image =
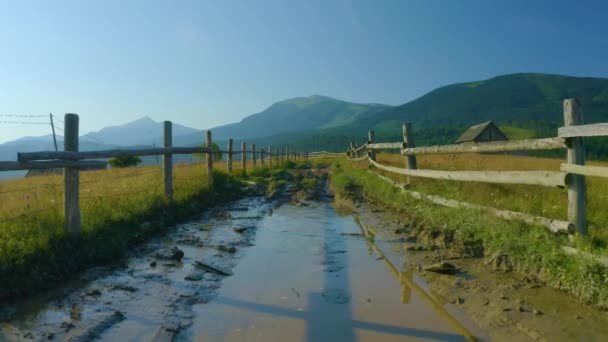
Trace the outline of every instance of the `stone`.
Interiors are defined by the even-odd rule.
[[[435,273],[446,274],[453,274],[457,272],[458,268],[454,265],[448,262],[440,262],[424,267],[424,271],[435,272]]]
[[[175,246],[172,247],[167,249],[165,249],[160,251],[156,253],[155,257],[158,259],[162,260],[166,260],[181,261],[181,260],[184,256],[184,252]]]

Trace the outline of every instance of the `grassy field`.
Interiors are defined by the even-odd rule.
[[[601,308],[608,308],[608,270],[590,257],[566,255],[560,247],[566,244],[597,254],[606,254],[606,223],[608,223],[606,210],[608,189],[606,181],[589,178],[589,240],[577,237],[572,241],[565,236],[553,234],[543,227],[532,226],[516,221],[505,221],[476,210],[460,208],[446,208],[415,199],[369,173],[367,162],[352,162],[343,157],[325,161],[332,163],[332,186],[340,198],[356,199],[363,198],[394,210],[407,222],[417,236],[432,236],[467,255],[478,257],[478,250],[490,262],[505,254],[515,269],[524,274],[539,278],[551,286],[560,289]],[[412,178],[412,189],[423,192],[494,207],[516,210],[555,218],[566,219],[566,190],[531,186],[508,186],[474,183],[466,183]],[[473,155],[418,157],[418,168],[472,170],[557,170],[561,160],[499,155]],[[398,166],[404,166],[404,157],[381,152],[378,156],[380,163]],[[380,172],[396,180],[406,182],[402,176]]]
[[[567,220],[567,190],[563,189],[524,185],[510,185],[464,182],[458,182],[418,178],[412,178],[411,186],[413,190],[492,207],[517,211],[562,220]],[[419,169],[456,170],[532,170],[559,171],[559,166],[564,160],[499,154],[456,154],[452,155],[429,155],[416,157]],[[608,244],[608,179],[593,177],[587,177],[588,199],[588,229],[591,246],[597,252],[605,252]],[[380,163],[400,167],[405,167],[405,157],[396,154],[386,153],[378,153],[377,159]],[[406,177],[379,170],[375,170],[380,173],[398,181],[406,182]],[[359,167],[367,168],[367,161],[355,163]],[[608,166],[606,162],[590,162],[591,165],[601,165]]]
[[[214,164],[215,189],[211,192],[207,183],[206,165],[202,163],[174,165],[174,202],[169,202],[163,197],[161,166],[153,166],[81,172],[81,202],[82,234],[77,237],[67,235],[63,228],[63,177],[58,175],[38,176],[0,182],[0,294],[0,298],[25,294],[38,289],[49,287],[88,266],[116,260],[124,255],[130,246],[165,230],[172,225],[200,214],[204,208],[238,197],[242,193],[238,178],[259,178],[272,172],[269,168],[253,170],[250,162],[247,175],[243,175],[238,163],[233,164],[236,177],[226,174],[224,162]]]

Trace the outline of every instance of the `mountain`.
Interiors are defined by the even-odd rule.
[[[361,116],[344,124],[309,131],[307,136],[296,134],[292,136],[289,143],[302,149],[343,151],[350,141],[365,142],[368,129],[375,129],[377,141],[398,141],[402,140],[401,127],[402,122],[413,122],[415,138],[418,145],[442,144],[451,143],[469,126],[491,120],[498,124],[511,138],[555,136],[558,127],[563,126],[563,100],[567,98],[579,98],[582,104],[585,123],[608,122],[608,79],[532,73],[520,73],[499,76],[485,80],[473,82],[454,84],[438,88],[410,102],[397,106],[388,108],[373,115]],[[586,140],[590,159],[608,159],[608,139],[594,138]],[[271,138],[265,140],[276,143],[286,143],[286,136],[274,142]]]
[[[220,139],[235,138],[240,139],[265,137],[293,132],[304,131],[315,129],[324,129],[343,126],[365,117],[372,116],[391,107],[383,104],[359,104],[335,99],[319,95],[314,95],[307,97],[299,97],[286,100],[275,103],[263,111],[246,117],[241,122],[212,128],[214,139]]]
[[[92,132],[84,135],[80,138],[83,141],[95,142],[107,145],[129,146],[136,145],[151,145],[159,143],[162,136],[163,126],[163,122],[157,122],[146,116],[123,125],[106,127],[96,132]],[[201,135],[200,130],[173,123],[173,136],[196,134]]]
[[[470,125],[491,120],[498,123],[506,123],[521,125],[531,121],[551,123],[555,127],[563,123],[562,103],[564,99],[573,97],[581,100],[584,110],[584,118],[587,123],[608,121],[608,79],[544,74],[521,73],[500,76],[485,80],[475,82],[456,84],[441,87],[411,102],[386,110],[365,123],[375,125],[390,122],[410,121],[417,127],[427,127],[451,125]]]

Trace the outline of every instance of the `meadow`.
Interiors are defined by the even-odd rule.
[[[412,177],[410,186],[412,190],[481,205],[510,210],[561,220],[567,220],[567,189],[525,185],[513,185],[447,181]],[[455,170],[468,170],[525,171],[531,170],[548,171],[559,171],[559,166],[565,160],[552,158],[543,158],[504,154],[472,154],[431,155],[417,156],[418,169]],[[596,252],[605,252],[608,245],[608,208],[608,179],[593,177],[587,177],[588,198],[587,202],[588,226],[589,237]],[[391,153],[378,153],[377,160],[382,164],[400,167],[405,167],[405,157]],[[399,182],[406,183],[406,177],[379,170],[374,170]],[[606,162],[591,162],[587,164],[608,166]],[[360,167],[366,167],[368,162],[363,161],[355,163]]]

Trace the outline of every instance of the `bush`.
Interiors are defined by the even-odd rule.
[[[118,168],[131,167],[135,166],[141,163],[142,161],[140,157],[136,156],[119,156],[121,157],[116,157],[109,160],[109,164],[114,168]]]

